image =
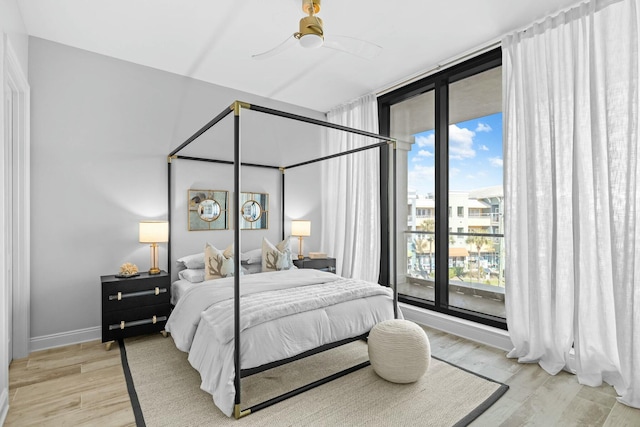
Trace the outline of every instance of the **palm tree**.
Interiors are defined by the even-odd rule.
[[[492,242],[488,236],[478,235],[470,236],[466,239],[466,244],[476,247],[477,259],[477,263],[478,281],[481,282],[480,271],[480,257],[481,249],[485,246],[490,247],[492,246]]]
[[[429,232],[429,234],[426,234],[426,237],[421,237],[416,240],[418,240],[417,247],[423,248],[424,243],[428,243],[429,265],[429,275],[432,270],[432,245],[434,241],[435,221],[431,219],[423,220],[419,225],[416,226],[417,230],[422,231]],[[425,248],[420,252],[424,253]]]

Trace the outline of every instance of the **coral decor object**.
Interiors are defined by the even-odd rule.
[[[139,275],[138,268],[135,264],[129,263],[125,263],[120,266],[120,270],[119,274],[115,275],[118,277],[130,277]]]

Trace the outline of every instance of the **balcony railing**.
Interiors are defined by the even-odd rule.
[[[459,284],[477,288],[493,290],[503,294],[505,285],[504,264],[504,234],[449,232],[449,254],[447,267],[449,271],[450,285]],[[406,231],[407,256],[406,277],[433,281],[435,277],[435,233],[431,231]]]

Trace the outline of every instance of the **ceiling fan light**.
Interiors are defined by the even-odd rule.
[[[300,45],[304,48],[320,48],[323,44],[323,37],[319,35],[315,34],[306,34],[299,37]]]

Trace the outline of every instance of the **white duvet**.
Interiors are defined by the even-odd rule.
[[[310,269],[298,269],[249,275],[241,277],[241,324],[241,365],[243,369],[252,368],[296,355],[319,346],[366,333],[378,322],[393,318],[392,290],[373,283],[344,279],[334,274]],[[216,405],[228,416],[232,415],[235,395],[234,379],[233,300],[234,278],[225,278],[201,283],[188,289],[177,303],[166,325],[179,349],[189,353],[188,361],[199,372],[202,380],[201,388],[211,394]]]

